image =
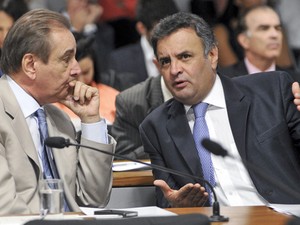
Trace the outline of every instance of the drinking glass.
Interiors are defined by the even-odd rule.
[[[63,183],[62,180],[58,179],[44,179],[39,181],[39,185],[40,205],[40,211],[42,216],[51,216],[59,217],[63,216],[64,208]]]

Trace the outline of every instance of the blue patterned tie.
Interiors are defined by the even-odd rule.
[[[44,178],[47,179],[59,179],[59,177],[55,163],[52,157],[52,149],[44,144],[45,139],[49,136],[48,134],[48,130],[46,118],[44,110],[40,109],[38,109],[35,113],[35,115],[38,119],[39,129],[42,148],[39,152],[43,166],[44,174]],[[64,208],[65,212],[70,211],[65,196],[64,199]]]
[[[205,180],[209,181],[212,186],[215,186],[215,182],[214,173],[213,167],[211,159],[211,154],[202,146],[201,141],[205,138],[209,138],[209,133],[207,125],[205,119],[205,115],[207,110],[208,104],[203,102],[202,102],[192,107],[194,111],[195,117],[195,121],[194,125],[193,132],[194,139],[200,160],[204,177]],[[206,190],[209,194],[209,199],[210,205],[212,202],[212,195],[210,187],[209,188],[206,184]]]
[[[35,113],[38,119],[39,129],[42,147],[43,148],[39,151],[44,171],[44,178],[48,179],[59,178],[55,164],[52,158],[52,153],[50,148],[44,144],[45,139],[48,137],[48,131],[45,113],[44,114],[44,110],[40,109],[38,109]]]

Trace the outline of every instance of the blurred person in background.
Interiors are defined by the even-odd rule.
[[[102,15],[100,21],[107,23],[114,28],[114,42],[115,48],[119,48],[126,45],[134,43],[139,40],[139,35],[135,28],[135,24],[136,22],[135,18],[136,14],[136,7],[138,0],[98,0],[98,3],[102,6],[104,10]]]
[[[282,51],[283,39],[283,28],[278,13],[273,8],[266,5],[259,5],[247,9],[240,17],[237,27],[237,41],[242,46],[244,53],[244,58],[231,66],[221,67],[218,69],[221,74],[231,77],[262,72],[278,70],[285,70],[292,76],[294,80],[299,80],[299,77],[293,67],[287,68],[282,68],[275,63]]]
[[[27,0],[27,3],[30,10],[33,9],[45,8],[54,11],[59,12],[66,7],[66,1],[62,0]]]
[[[93,0],[66,0],[66,7],[61,13],[68,18],[72,26],[71,31],[78,37],[82,37],[95,36],[95,40],[93,44],[93,48],[95,53],[95,62],[99,70],[99,77],[97,73],[95,79],[98,82],[100,82],[100,73],[106,70],[107,66],[107,56],[114,48],[114,33],[113,28],[106,23],[100,23],[99,21],[104,11],[101,5],[97,1]]]
[[[161,19],[178,11],[176,4],[171,0],[163,0],[165,1],[157,0],[139,0],[136,9],[136,29],[140,35],[140,40],[136,43],[119,48],[111,52],[108,62],[108,71],[105,77],[105,83],[120,91],[122,91],[134,85],[143,81],[152,76],[154,77],[160,75],[153,61],[154,57],[153,50],[149,41],[152,28]]]
[[[218,43],[219,53],[219,66],[223,67],[232,65],[236,63],[240,60],[244,58],[243,49],[239,44],[236,37],[237,35],[237,26],[240,15],[246,10],[252,7],[259,5],[267,5],[273,8],[276,6],[274,0],[224,0],[222,2],[227,2],[227,4],[223,4],[223,9],[219,9],[215,11],[220,11],[217,19],[212,26]],[[283,34],[283,43],[282,50],[279,57],[276,60],[277,65],[284,67],[288,67],[293,66],[293,62],[289,54],[289,48],[286,40]]]
[[[300,71],[300,29],[299,31],[300,23],[300,16],[299,12],[300,8],[300,1],[298,0],[290,0],[286,1],[282,0],[278,0],[276,5],[284,27],[285,27],[287,38],[292,55],[294,58],[295,63],[297,67],[297,70]]]
[[[1,55],[1,51],[3,44],[5,38],[9,30],[17,19],[22,16],[22,15],[28,11],[28,7],[25,1],[23,0],[0,0],[0,57]],[[1,68],[0,69],[0,76],[2,75]]]

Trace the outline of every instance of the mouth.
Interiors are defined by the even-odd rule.
[[[280,48],[280,44],[276,43],[271,43],[273,44],[269,44],[268,47],[270,49],[279,49]]]
[[[180,79],[176,80],[173,82],[173,87],[178,88],[184,88],[187,84],[188,82],[185,80],[178,80]]]

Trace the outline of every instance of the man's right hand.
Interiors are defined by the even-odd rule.
[[[173,207],[198,207],[203,206],[208,199],[208,193],[206,192],[204,187],[197,183],[195,184],[190,184],[192,183],[187,184],[178,190],[174,190],[170,188],[168,184],[165,181],[161,180],[154,180],[154,185],[160,188],[164,195],[164,196],[168,201],[171,205]]]

